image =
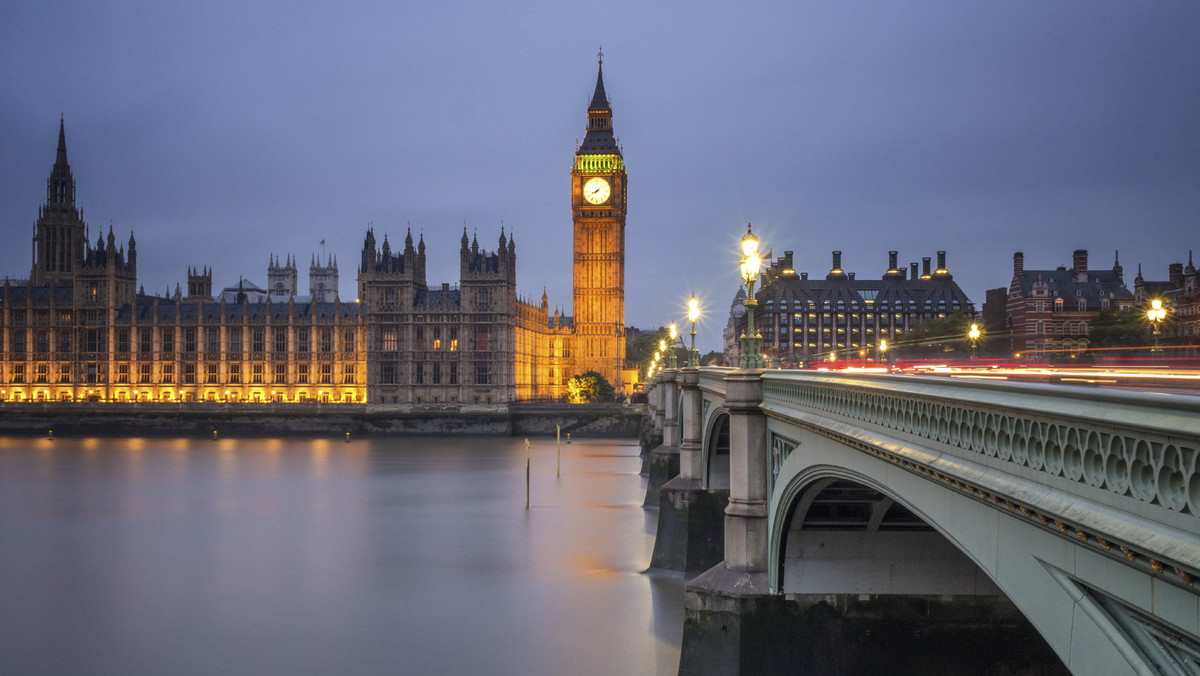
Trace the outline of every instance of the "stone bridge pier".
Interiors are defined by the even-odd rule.
[[[729,491],[725,488],[709,488],[705,486],[702,447],[702,402],[698,366],[679,369],[675,382],[679,387],[680,401],[678,412],[682,434],[678,449],[678,474],[662,485],[658,492],[659,518],[651,567],[682,572],[690,579],[711,568],[724,558],[724,533],[723,518]]]

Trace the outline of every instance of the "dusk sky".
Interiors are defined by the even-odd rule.
[[[240,276],[265,286],[268,256],[292,254],[300,260],[302,288],[311,256],[324,250],[339,260],[342,300],[354,300],[357,264],[367,226],[401,244],[408,226],[428,243],[428,283],[458,282],[458,243],[464,227],[492,250],[503,226],[516,237],[519,291],[571,311],[571,228],[569,170],[595,83],[597,50],[603,46],[605,83],[629,173],[625,323],[646,328],[681,319],[689,291],[700,296],[708,313],[699,330],[702,350],[717,349],[737,283],[737,242],[751,221],[766,250],[794,250],[797,269],[823,278],[834,249],[860,278],[879,278],[893,249],[905,264],[946,249],[949,270],[979,308],[987,288],[1008,286],[1013,251],[1024,251],[1029,270],[1069,266],[1073,249],[1089,249],[1092,268],[1109,268],[1118,249],[1130,288],[1140,262],[1148,279],[1166,279],[1167,267],[1200,246],[1200,2],[1009,1],[565,2],[77,2],[16,0],[0,7],[0,276],[28,278],[33,228],[55,154],[60,113],[65,119],[69,157],[92,240],[111,223],[120,242],[136,232],[140,281],[148,292],[173,291],[190,266],[212,266],[215,288],[236,284]]]

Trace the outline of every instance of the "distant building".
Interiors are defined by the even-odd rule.
[[[1140,263],[1134,286],[1134,303],[1139,307],[1148,308],[1152,299],[1161,299],[1168,310],[1168,317],[1162,328],[1162,343],[1170,345],[1195,347],[1200,333],[1200,275],[1193,263],[1192,253],[1190,250],[1187,265],[1178,262],[1168,265],[1168,279],[1160,281],[1150,281],[1143,278]]]
[[[1007,294],[1007,288],[986,289],[984,302],[981,313],[982,324],[985,334],[1002,335],[1007,332],[1006,324]]]
[[[425,243],[408,232],[402,248],[393,253],[386,234],[379,243],[372,228],[367,230],[358,270],[356,302],[342,302],[338,296],[339,270],[335,257],[311,258],[308,296],[299,295],[296,258],[269,256],[265,289],[244,278],[214,296],[210,267],[187,268],[187,294],[148,295],[137,288],[136,240],[118,246],[112,227],[92,245],[75,197],[75,184],[67,159],[64,124],[61,119],[57,154],[35,229],[31,274],[29,280],[5,281],[0,289],[0,400],[339,402],[394,406],[503,405],[516,400],[558,399],[566,394],[567,380],[580,372],[596,370],[619,390],[631,391],[638,372],[625,363],[624,290],[626,175],[621,150],[613,135],[612,115],[599,68],[584,141],[578,146],[570,175],[574,230],[574,317],[550,308],[545,292],[538,303],[516,295],[516,241],[501,228],[496,250],[488,251],[462,233],[458,284],[427,285]]]
[[[1060,266],[1055,269],[1027,270],[1024,265],[1024,253],[1016,252],[1013,256],[1013,275],[1008,291],[1006,318],[1012,352],[1029,358],[1046,359],[1068,358],[1088,350],[1090,324],[1101,311],[1126,309],[1134,304],[1133,294],[1125,287],[1122,267],[1117,256],[1111,269],[1088,269],[1088,251],[1074,250],[1071,269]]]
[[[365,401],[366,369],[361,350],[366,335],[361,310],[355,303],[273,301],[266,291],[243,280],[213,300],[211,269],[188,269],[188,295],[152,296],[137,288],[137,245],[131,233],[127,247],[117,245],[112,228],[92,246],[87,243],[87,227],[75,202],[75,184],[67,159],[64,128],[61,119],[57,154],[35,230],[31,276],[27,282],[5,282],[0,295],[0,400],[220,401]]]
[[[793,252],[787,251],[763,270],[761,290],[757,292],[756,328],[763,338],[763,350],[773,362],[783,365],[799,364],[817,359],[857,357],[860,350],[874,350],[882,339],[896,345],[917,323],[959,312],[972,317],[975,312],[974,305],[954,280],[946,266],[946,251],[938,251],[936,268],[931,269],[931,258],[925,257],[920,273],[915,262],[906,270],[898,265],[896,250],[889,252],[888,267],[879,279],[860,279],[843,269],[840,251],[833,251],[831,268],[823,279],[810,279],[807,272],[797,272],[793,265]],[[729,341],[745,331],[746,319],[736,297],[726,338],[728,358]]]

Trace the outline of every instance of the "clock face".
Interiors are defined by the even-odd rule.
[[[585,199],[592,204],[601,204],[608,200],[611,192],[610,185],[606,179],[599,177],[593,177],[586,182],[583,187],[583,194]]]

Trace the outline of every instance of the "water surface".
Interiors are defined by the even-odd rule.
[[[645,489],[636,443],[581,440],[562,446],[562,476],[556,476],[554,440],[532,439],[531,508],[525,509],[525,445],[519,438],[421,438],[342,440],[274,439],[56,439],[0,438],[0,670],[5,673],[174,674],[675,674],[682,628],[682,580],[676,575],[647,573],[657,515],[640,508]]]

